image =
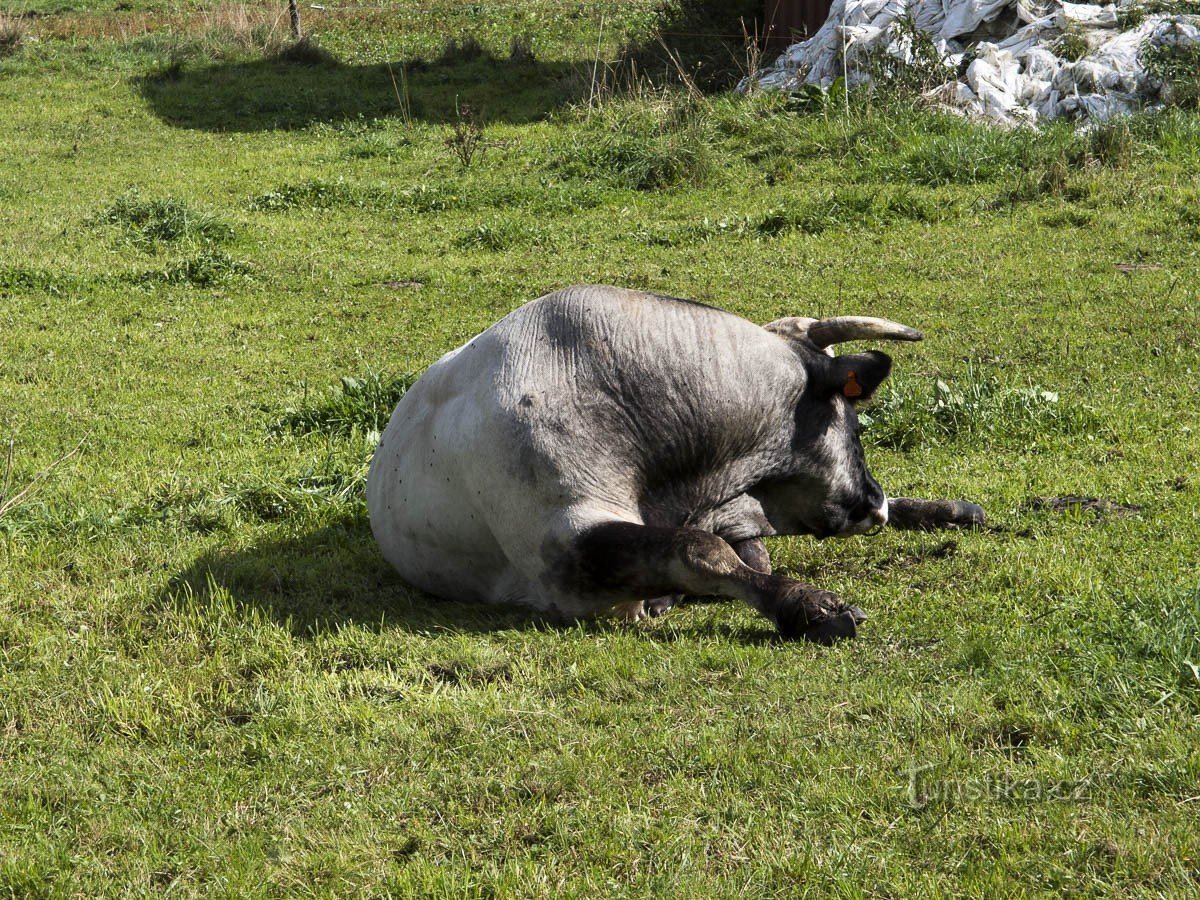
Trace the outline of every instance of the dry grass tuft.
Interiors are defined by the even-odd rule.
[[[286,6],[277,11],[231,3],[188,14],[166,14],[147,11],[128,11],[47,16],[39,21],[39,27],[49,38],[102,39],[129,40],[153,33],[173,34],[184,40],[195,40],[197,49],[203,54],[218,58],[236,50],[259,52],[265,55],[277,54],[288,42],[285,22]]]
[[[6,15],[0,12],[0,58],[14,53],[27,38],[29,33],[29,29],[26,21],[23,17]]]
[[[225,4],[201,13],[201,39],[202,50],[206,55],[218,57],[230,49],[258,52],[268,56],[278,55],[288,43],[286,30],[282,27],[283,11],[272,14],[261,8],[251,8],[241,4]]]

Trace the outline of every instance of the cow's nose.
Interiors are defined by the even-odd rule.
[[[888,504],[885,497],[880,499],[879,505],[868,505],[864,504],[858,507],[852,519],[848,521],[846,527],[840,534],[847,536],[851,535],[872,534],[876,533],[884,527],[888,520]]]

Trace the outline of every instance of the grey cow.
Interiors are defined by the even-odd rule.
[[[826,642],[854,634],[863,614],[828,592],[773,574],[762,537],[781,534],[860,535],[887,523],[890,503],[865,466],[854,403],[867,399],[890,372],[891,358],[878,351],[832,356],[831,344],[855,339],[920,340],[918,331],[877,318],[786,318],[763,326],[697,302],[606,286],[574,286],[527,303],[429,368],[398,403],[371,464],[366,488],[371,526],[383,554],[408,582],[434,595],[495,603],[517,603],[570,620],[611,612],[637,618],[644,602],[679,594],[740,598],[775,622],[782,634]]]

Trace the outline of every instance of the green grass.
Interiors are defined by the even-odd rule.
[[[0,154],[19,163],[0,169],[0,450],[14,439],[11,485],[18,490],[87,436],[83,448],[0,521],[0,895],[334,896],[1192,894],[1199,879],[1200,466],[1195,382],[1200,373],[1200,117],[1176,110],[1091,132],[998,133],[893,100],[859,98],[798,113],[782,98],[590,89],[592,61],[645,38],[658,4],[631,0],[607,8],[564,0],[401,4],[384,11],[302,14],[329,60],[310,66],[279,61],[268,27],[281,8],[253,7],[259,25],[207,27],[196,5],[150,1],[119,12],[107,1],[37,19],[0,64]],[[979,532],[771,542],[780,569],[852,599],[871,614],[857,642],[830,649],[778,642],[765,620],[734,604],[693,604],[636,627],[604,622],[557,629],[524,614],[422,597],[391,573],[372,543],[361,488],[377,431],[408,379],[527,299],[570,282],[607,282],[697,298],[762,322],[785,315],[880,314],[922,329],[925,343],[892,347],[896,373],[869,411],[867,461],[891,495],[975,499],[997,527]],[[466,168],[447,144],[460,102],[481,113],[484,145]],[[1092,496],[1141,507],[1129,516],[1055,510],[1035,498]],[[533,53],[510,58],[513,35],[528,35]],[[6,12],[66,8],[35,0]]]

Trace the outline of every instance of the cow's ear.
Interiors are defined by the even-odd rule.
[[[829,386],[853,402],[868,401],[890,372],[892,361],[888,355],[879,351],[869,351],[864,353],[848,354],[835,357],[829,371]]]

